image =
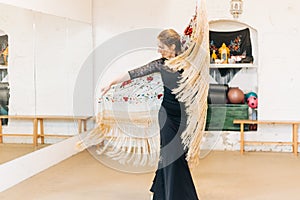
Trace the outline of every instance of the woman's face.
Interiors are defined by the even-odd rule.
[[[169,59],[175,57],[176,52],[175,51],[175,46],[174,44],[169,47],[161,42],[161,41],[158,40],[158,52],[163,56],[161,57]]]

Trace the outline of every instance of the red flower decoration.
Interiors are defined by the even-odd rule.
[[[153,77],[152,76],[148,76],[147,79],[147,81],[151,82],[153,79]]]
[[[128,97],[123,97],[124,101],[128,102],[126,101],[128,101]]]
[[[127,80],[129,81],[124,81],[121,86],[124,87],[124,86],[129,84],[133,81],[131,80]]]
[[[157,97],[159,99],[164,95],[162,94],[158,94]]]

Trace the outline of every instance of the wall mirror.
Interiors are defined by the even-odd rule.
[[[3,4],[0,4],[0,46],[1,50],[0,59],[0,115],[45,115],[68,116],[74,115],[73,110],[73,92],[77,77],[81,67],[88,55],[92,49],[92,24],[61,17]],[[36,148],[32,143],[32,137],[7,137],[3,136],[3,143],[0,143],[0,164],[16,158],[33,151],[60,141],[65,138],[58,138],[53,137],[45,138],[45,145],[40,145],[40,137]],[[77,134],[78,129],[76,121],[52,120],[46,120],[43,122],[45,134],[59,134],[72,135]],[[2,132],[8,134],[31,134],[33,130],[32,120],[2,119]]]

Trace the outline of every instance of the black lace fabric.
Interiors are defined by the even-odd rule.
[[[180,78],[180,72],[174,71],[165,65],[165,58],[160,58],[162,59],[155,60],[143,66],[129,71],[130,78],[133,79],[144,76],[149,75],[156,72],[159,72],[161,75],[164,87],[166,87],[170,89],[171,90],[179,86],[177,84]]]
[[[148,75],[156,72],[160,72],[164,67],[165,69],[164,63],[165,59],[161,58],[162,59],[155,60],[141,67],[128,71],[129,74],[131,79],[132,79]]]

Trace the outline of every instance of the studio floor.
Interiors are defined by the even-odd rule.
[[[40,144],[36,147],[31,144],[23,144],[5,143],[1,143],[0,146],[0,164],[10,161],[19,157],[23,156],[27,154],[45,147],[49,146],[50,145],[44,144]]]
[[[299,158],[290,153],[279,153],[247,152],[242,156],[237,152],[229,152],[213,151],[208,156],[203,159],[198,167],[192,170],[194,180],[199,196],[201,200],[281,200],[286,199],[290,200],[299,199],[300,162]],[[138,174],[127,173],[118,171],[104,165],[93,157],[88,151],[84,151],[15,186],[1,193],[0,194],[0,200],[13,200],[17,199],[28,200],[84,200],[94,199],[105,200],[150,200],[150,194],[148,190],[151,184],[154,174],[154,172]]]

